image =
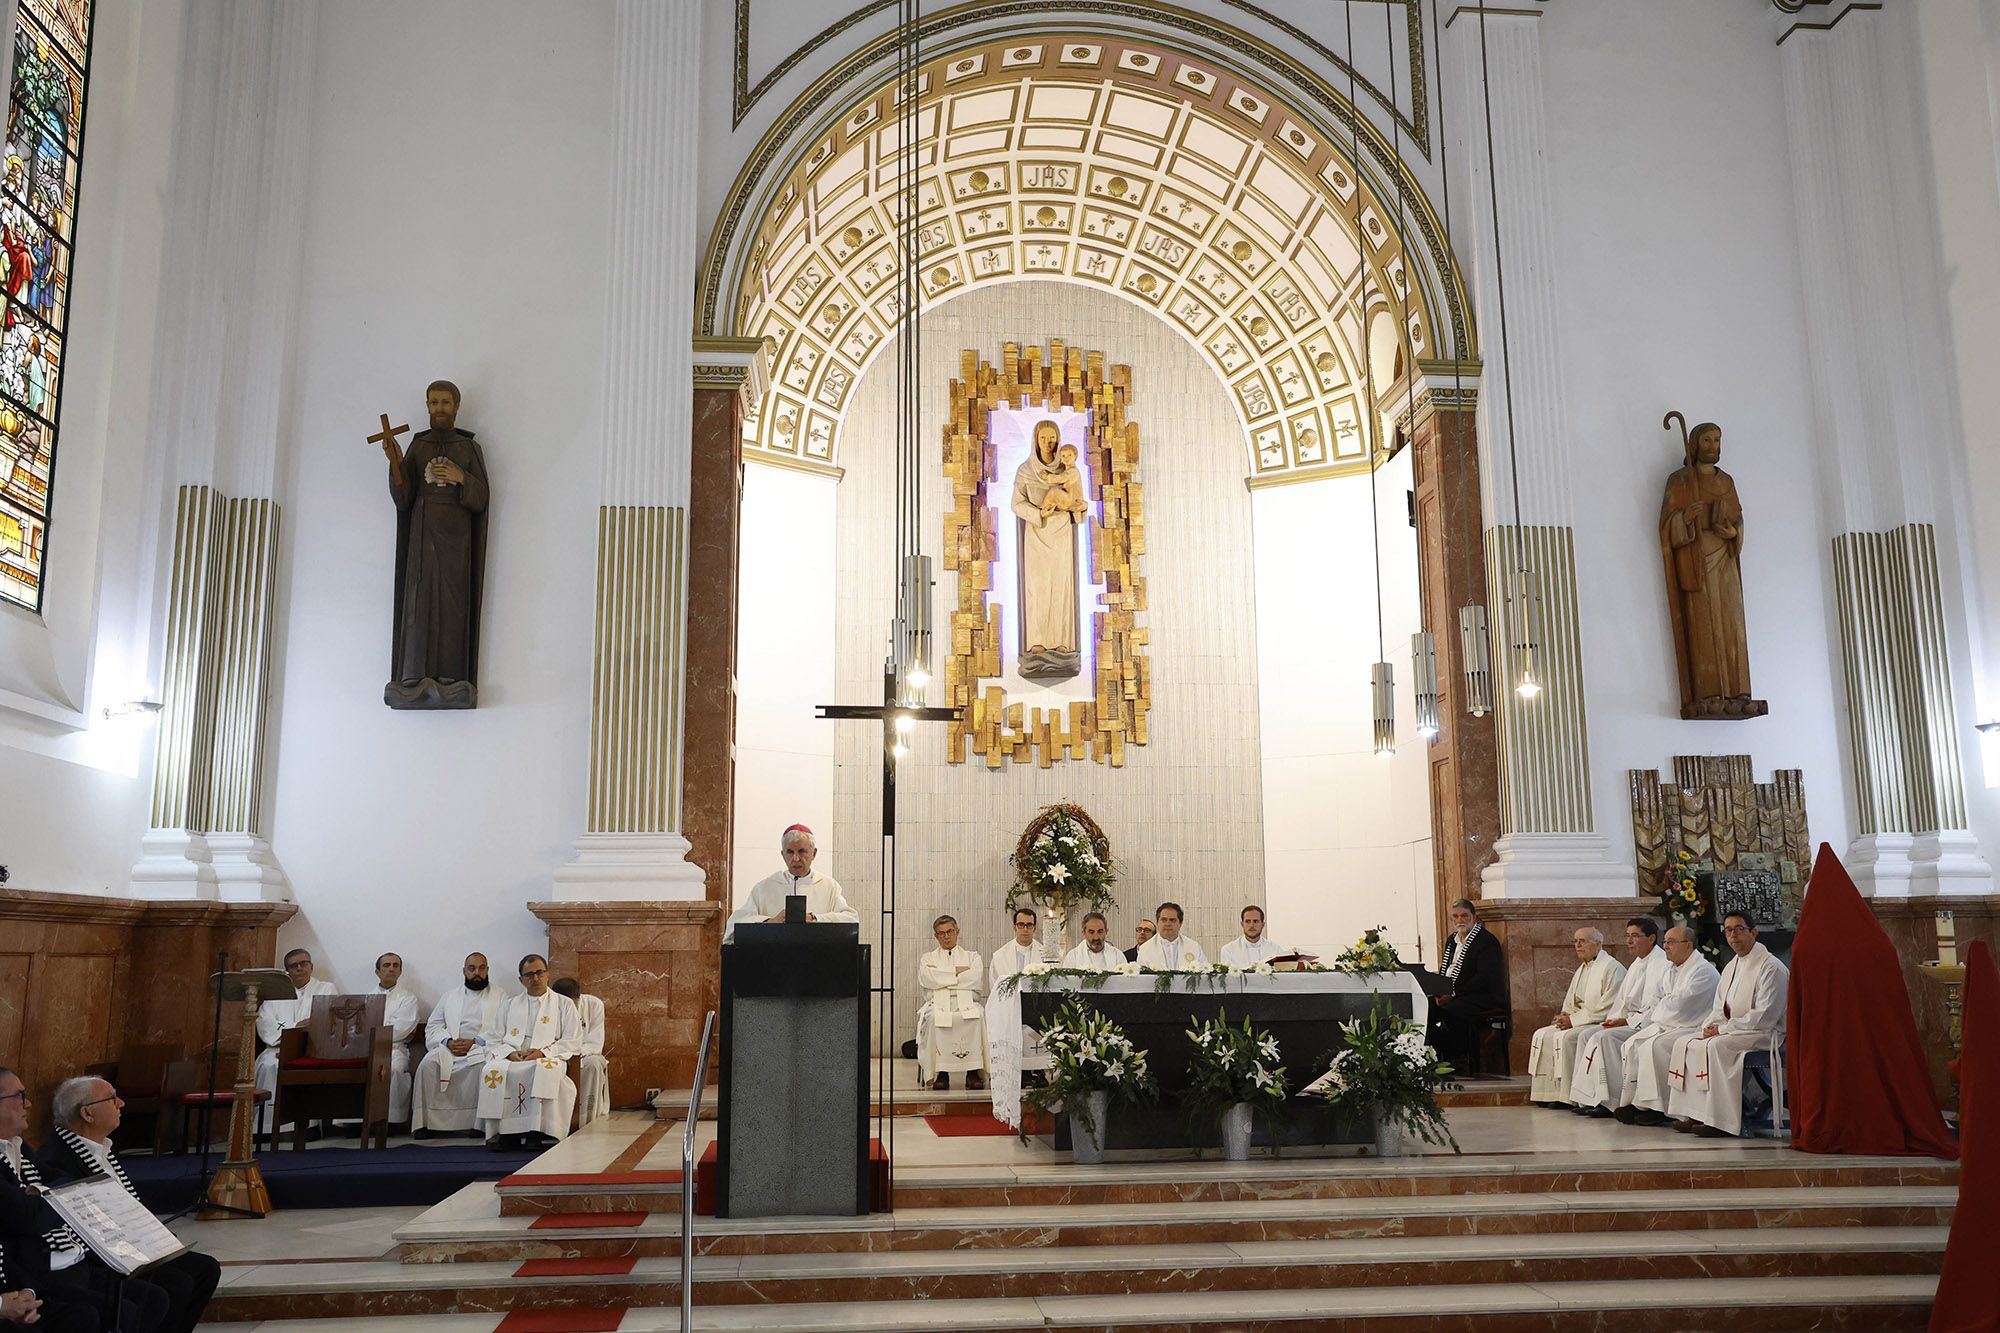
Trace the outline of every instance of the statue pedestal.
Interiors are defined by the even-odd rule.
[[[605,1001],[612,1105],[640,1105],[648,1088],[686,1088],[692,1080],[705,1013],[719,1004],[721,904],[702,900],[622,901],[528,903],[528,908],[548,926],[548,959],[554,974],[574,976],[585,991]]]

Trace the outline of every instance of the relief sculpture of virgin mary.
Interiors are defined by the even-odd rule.
[[[1089,514],[1076,447],[1062,444],[1057,422],[1045,418],[1033,427],[1033,451],[1015,472],[1011,500],[1019,535],[1019,613],[1018,674],[1027,680],[1050,683],[1071,679],[1080,673],[1079,586],[1076,528]]]

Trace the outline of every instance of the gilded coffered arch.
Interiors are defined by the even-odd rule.
[[[1367,405],[1397,361],[1475,357],[1461,289],[1424,196],[1398,167],[1393,146],[1343,102],[1338,126],[1284,102],[1232,65],[1164,48],[1155,37],[1048,33],[963,45],[926,63],[922,76],[919,248],[926,306],[985,283],[1037,279],[1100,286],[1160,317],[1191,341],[1228,386],[1245,432],[1248,477],[1271,481],[1363,469],[1375,442]],[[738,214],[758,180],[752,161],[712,241],[704,281],[703,327],[773,340],[773,390],[746,431],[745,456],[778,463],[837,466],[842,419],[859,378],[887,340],[897,315],[894,86],[881,86],[790,146],[791,169],[767,187],[754,227]]]

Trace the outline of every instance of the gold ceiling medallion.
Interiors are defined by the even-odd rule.
[[[945,671],[945,706],[964,709],[947,731],[947,761],[956,765],[982,755],[989,770],[1031,761],[1044,768],[1067,758],[1124,765],[1126,746],[1147,744],[1151,686],[1149,631],[1136,623],[1145,608],[1143,488],[1136,478],[1140,429],[1126,416],[1132,386],[1130,366],[1105,367],[1103,355],[1051,341],[1045,362],[1041,348],[1006,344],[998,369],[973,350],[961,351],[960,377],[951,381],[944,468],[953,503],[944,517],[943,565],[958,576]],[[1016,503],[1039,504],[1044,516],[1059,508],[1065,483],[1077,497],[1088,556],[1087,571],[1079,561],[1072,587],[1089,652],[1068,652],[1074,665],[1035,672],[1069,645],[1002,641],[1006,632],[1021,640],[1038,615],[1017,616],[1024,625],[1003,625],[994,580],[1003,549],[1020,550],[1021,543],[1002,540],[1000,523],[1027,525]],[[993,426],[994,410],[1089,413],[1083,434],[1082,478],[1056,482],[1053,472],[1035,472],[1050,482],[1023,502],[1020,479],[1036,468],[1043,421],[1036,425],[1037,448],[1014,475],[1001,477]],[[1046,709],[1008,702],[1001,678],[1010,669],[1031,680],[1060,682],[1088,667],[1091,696]],[[1014,606],[1027,602],[1028,579],[1022,578]]]

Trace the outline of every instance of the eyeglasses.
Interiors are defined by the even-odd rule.
[[[548,974],[546,969],[537,969],[539,970],[524,971],[519,974],[522,980],[526,980],[539,977],[544,977]]]
[[[310,969],[312,966],[311,960],[303,960],[298,962],[286,963],[283,969],[288,972],[298,970]]]
[[[1726,935],[1733,935],[1750,934],[1754,933],[1754,928],[1747,926],[1737,926],[1733,927],[1725,926],[1722,931]]]
[[[106,1097],[93,1100],[82,1104],[79,1110],[108,1102],[124,1103],[121,1095],[114,1093]]]
[[[17,1098],[21,1100],[25,1107],[28,1103],[29,1095],[26,1089],[24,1088],[11,1094],[0,1095],[0,1104]]]

